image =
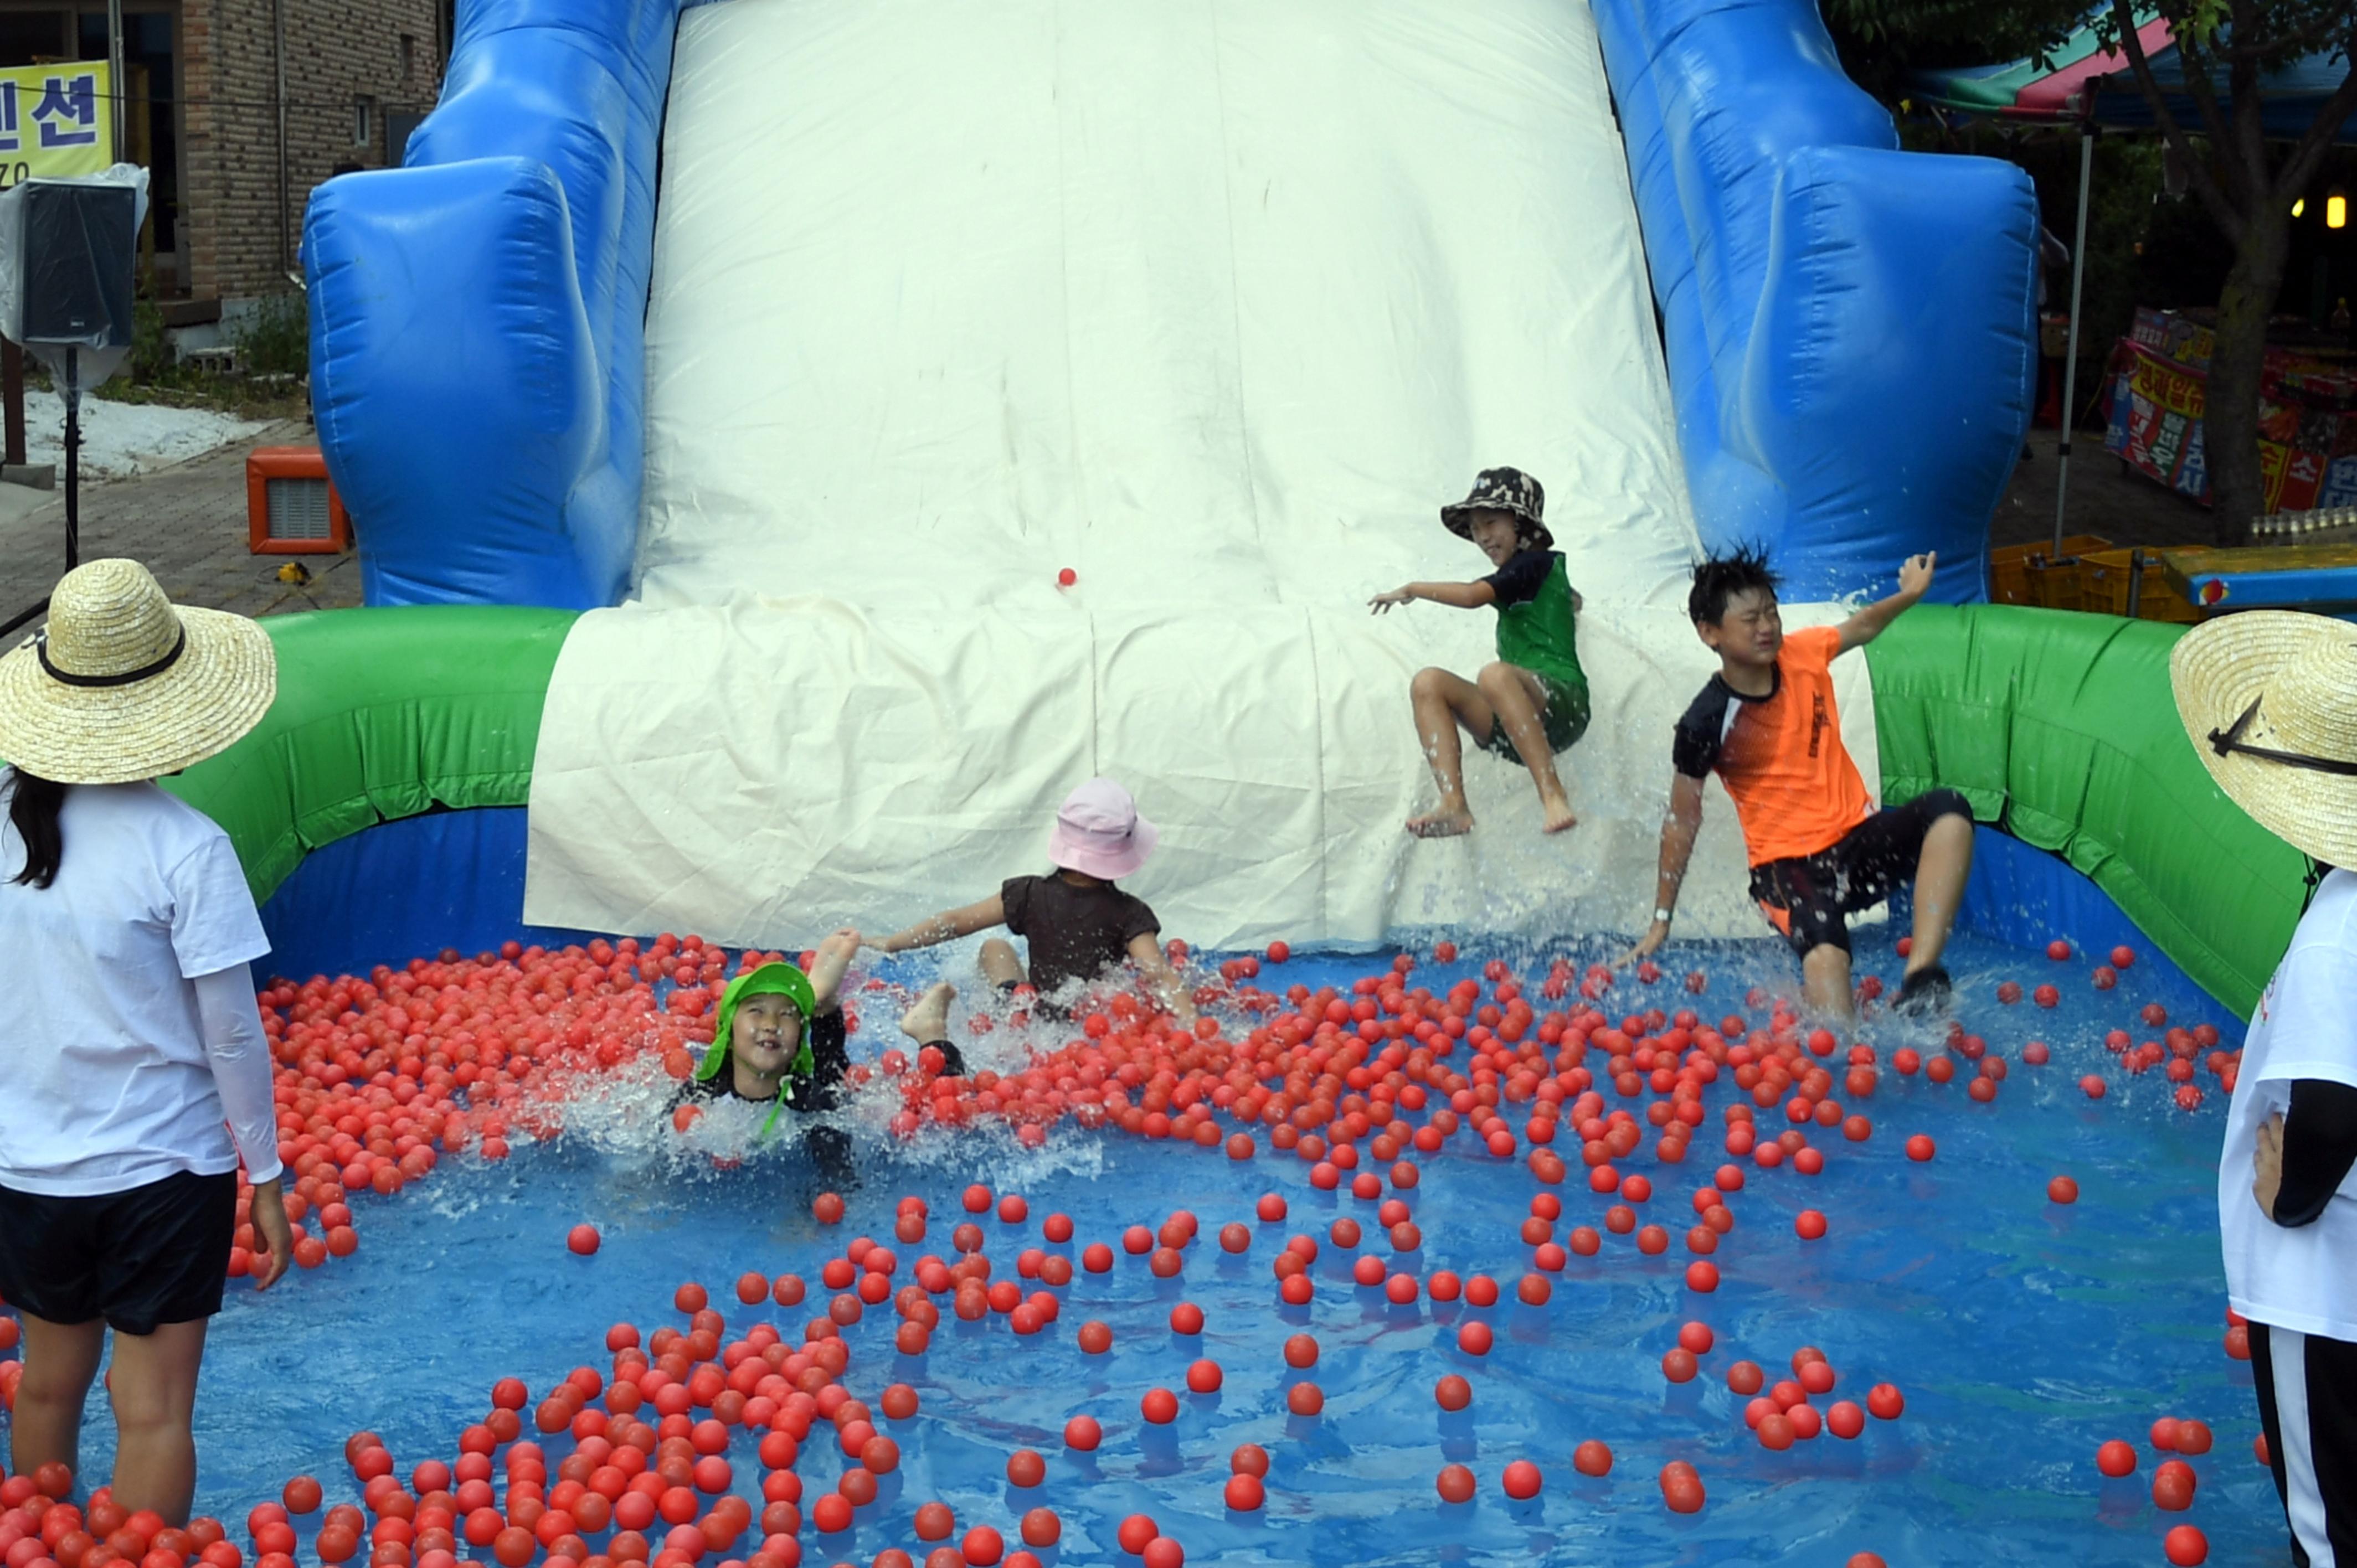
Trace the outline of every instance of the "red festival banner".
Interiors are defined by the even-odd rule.
[[[2207,504],[2209,492],[2202,432],[2211,332],[2170,313],[2139,310],[2135,331],[2116,343],[2110,367],[2110,410],[2104,447],[2145,476]],[[2357,380],[2335,367],[2282,349],[2269,349],[2262,386],[2260,442],[2267,512],[2357,505]]]

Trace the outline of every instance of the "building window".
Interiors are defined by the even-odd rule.
[[[371,145],[373,141],[375,101],[371,96],[359,95],[353,99],[353,145],[364,147]]]
[[[401,78],[406,82],[414,76],[415,65],[415,38],[414,35],[404,33],[399,35],[399,50]]]

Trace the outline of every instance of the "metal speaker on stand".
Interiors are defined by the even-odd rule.
[[[137,193],[129,184],[34,179],[25,186],[20,284],[22,344],[59,371],[65,413],[64,466],[68,571],[79,564],[78,468],[81,354],[95,350],[115,360],[133,342]]]

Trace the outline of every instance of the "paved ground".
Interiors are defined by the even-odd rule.
[[[316,438],[307,424],[292,420],[211,454],[156,472],[83,489],[81,510],[81,558],[125,554],[147,564],[175,601],[255,615],[353,607],[361,602],[357,555],[267,556],[249,553],[243,467],[245,452],[256,445],[308,445]],[[2123,468],[2091,433],[2077,441],[2070,470],[2068,532],[2100,534],[2122,548],[2208,542],[2209,510]],[[63,568],[63,510],[61,494],[0,484],[0,621],[46,596]],[[2051,539],[2058,468],[2052,432],[2038,432],[2031,456],[2021,462],[1993,521],[1993,542],[2000,545]],[[280,569],[297,562],[311,575],[307,585],[281,581]]]
[[[2118,459],[2102,448],[2100,433],[2087,432],[2074,440],[2065,489],[2067,534],[2098,534],[2122,548],[2178,546],[2211,542],[2209,509],[2124,467]],[[2030,446],[2035,456],[2021,461],[1992,522],[1992,543],[1996,545],[2050,542],[2054,536],[2056,493],[2061,465],[2054,452],[2056,431],[2038,431]]]
[[[175,601],[255,615],[358,606],[361,596],[357,555],[254,555],[249,550],[243,457],[253,445],[311,445],[316,437],[307,423],[294,420],[272,426],[254,438],[150,474],[81,489],[80,510],[81,559],[119,555],[142,561]],[[63,493],[0,483],[0,622],[45,597],[64,568]],[[308,584],[285,583],[277,574],[292,563],[309,573]]]

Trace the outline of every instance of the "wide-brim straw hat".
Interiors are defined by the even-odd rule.
[[[126,559],[106,559],[88,563],[63,576],[53,592],[46,628],[0,659],[0,758],[38,777],[66,784],[119,784],[168,775],[221,752],[255,726],[276,693],[274,651],[267,634],[253,621],[238,614],[172,605],[145,566]]]
[[[2177,707],[2198,755],[2222,790],[2263,827],[2318,861],[2357,869],[2357,627],[2312,613],[2254,610],[2207,622],[2187,632],[2171,653],[2170,672]]]

